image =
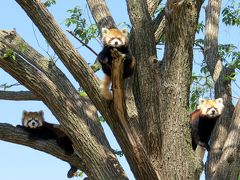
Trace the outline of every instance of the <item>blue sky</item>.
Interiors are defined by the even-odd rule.
[[[0,141],[0,179],[7,180],[14,180],[12,179],[25,180],[43,180],[41,179],[50,180],[54,179],[63,180],[68,179],[66,176],[69,166],[67,163],[45,153],[23,146]],[[0,29],[11,29],[16,28],[18,34],[19,34],[32,46],[44,55],[47,54],[41,49],[47,49],[46,42],[28,17],[18,4],[14,1],[6,0],[2,0],[0,8]],[[45,118],[48,122],[57,123],[57,120],[43,103],[35,101],[23,101],[19,102],[11,101],[6,101],[0,100],[0,111],[1,117],[0,122],[9,123],[15,125],[20,124],[23,110],[34,111],[44,110]],[[50,10],[63,29],[67,29],[63,22],[69,14],[65,11],[75,6],[80,4],[84,10],[84,14],[87,15],[87,13],[85,1],[73,0],[66,1],[57,1],[57,5],[50,8]],[[123,0],[113,1],[108,0],[110,10],[117,23],[125,22],[129,22],[127,15],[127,9]],[[234,37],[239,37],[240,32],[239,28],[233,28],[233,30],[227,27],[221,25],[222,27],[220,41],[221,43],[229,41],[236,44],[239,48],[239,39]],[[90,63],[94,62],[96,57],[84,47],[80,47],[79,51],[84,58]],[[5,83],[12,84],[17,82],[7,74],[0,68],[0,84]],[[114,149],[120,149],[105,122],[103,126],[111,144]],[[57,65],[65,72],[76,88],[80,87],[60,62],[58,60]],[[119,159],[129,176],[130,180],[134,179],[124,158]],[[98,53],[101,48],[100,45],[94,42],[90,44]],[[79,42],[68,36],[76,48],[80,46]],[[24,87],[15,87],[9,90],[24,90]],[[34,28],[36,31],[36,38],[34,34]],[[103,73],[97,73],[101,77]],[[240,90],[236,89],[234,90],[237,92]],[[204,16],[200,17],[204,20]],[[194,57],[198,59],[198,55]],[[239,93],[234,95],[239,96]]]

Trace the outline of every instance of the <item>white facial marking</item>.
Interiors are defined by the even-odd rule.
[[[122,41],[121,41],[118,39],[114,39],[110,41],[110,45],[113,47],[118,47],[123,45]]]
[[[34,119],[31,120],[27,122],[29,123],[27,123],[29,128],[34,128],[32,129],[39,127],[39,121]]]

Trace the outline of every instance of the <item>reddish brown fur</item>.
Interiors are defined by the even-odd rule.
[[[208,116],[203,115],[200,109],[198,109],[191,113],[190,117],[190,121],[192,140],[192,146],[194,150],[196,149],[197,145],[199,145],[206,148],[209,152],[210,148],[208,142],[210,139],[212,130],[214,129],[215,124],[219,117],[219,116],[212,118],[206,117]]]

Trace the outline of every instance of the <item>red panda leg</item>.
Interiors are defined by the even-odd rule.
[[[111,82],[111,77],[107,75],[105,75],[103,80],[102,81],[100,85],[100,93],[104,98],[108,100],[112,100],[113,99],[113,95],[112,94],[109,90],[109,89]]]

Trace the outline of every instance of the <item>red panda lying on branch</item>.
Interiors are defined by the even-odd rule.
[[[223,101],[222,97],[214,100],[212,100],[204,99],[200,98],[197,110],[191,113],[190,120],[192,143],[193,150],[196,150],[197,145],[204,147],[209,151],[210,147],[208,143],[217,120],[218,120],[221,115],[224,108]]]
[[[102,67],[102,69],[105,75],[101,83],[100,88],[100,92],[103,97],[108,100],[111,100],[113,97],[112,93],[109,91],[109,87],[111,83],[112,65],[113,58],[112,57],[111,52],[114,48],[118,50],[125,58],[123,68],[123,78],[126,78],[132,75],[133,73],[136,62],[135,58],[132,55],[129,49],[128,40],[128,33],[126,29],[123,30],[113,29],[102,28],[102,32],[103,42],[104,46],[101,52],[98,54],[97,59],[100,63]]]
[[[56,140],[57,143],[59,147],[61,147],[64,151],[66,155],[70,155],[74,153],[74,149],[73,149],[71,140],[68,137],[65,133],[61,130],[60,125],[49,123],[45,121],[43,115],[44,115],[43,111],[35,112],[31,112],[23,111],[22,123],[22,127],[21,125],[17,125],[18,128],[21,128],[25,130],[30,133],[28,138],[35,140],[47,140],[51,139]],[[78,169],[71,164],[70,165],[71,167],[67,175],[68,178],[74,177]]]

